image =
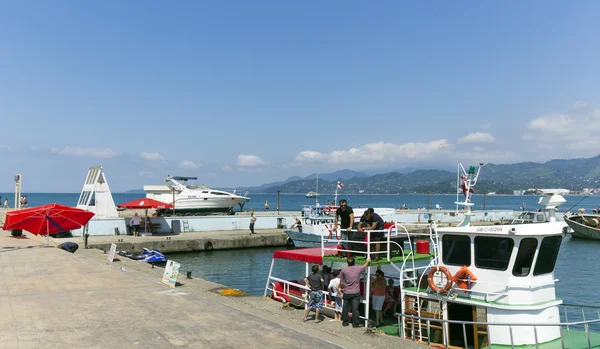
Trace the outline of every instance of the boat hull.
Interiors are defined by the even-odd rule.
[[[323,234],[319,234],[307,232],[300,232],[292,230],[285,230],[284,233],[288,234],[288,238],[294,243],[289,243],[297,247],[311,247],[320,246],[321,242],[321,237],[326,235],[326,238],[329,234],[327,231],[327,235]]]
[[[596,240],[600,240],[600,229],[591,227],[586,225],[582,222],[581,215],[574,215],[565,217],[565,221],[572,231],[571,233],[574,238],[578,238]],[[593,218],[600,219],[600,215],[582,215],[587,219]]]

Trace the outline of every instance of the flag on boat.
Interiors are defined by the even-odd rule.
[[[342,189],[343,187],[343,183],[340,181],[338,181],[337,184],[337,189]]]
[[[464,198],[470,199],[474,191],[472,188],[469,188],[467,192],[467,184],[466,186],[467,177],[464,175],[462,175],[461,178],[461,187],[463,194],[466,197]]]

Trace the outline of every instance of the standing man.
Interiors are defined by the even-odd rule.
[[[136,237],[139,236],[140,225],[141,223],[141,219],[137,212],[136,212],[130,221],[130,225],[131,225],[134,232],[134,236]]]
[[[250,235],[255,234],[254,229],[255,224],[256,220],[256,217],[254,215],[254,211],[251,212],[250,223],[249,228],[251,232]]]
[[[342,315],[342,326],[349,326],[349,318],[348,314],[351,307],[353,327],[364,327],[360,322],[359,304],[360,302],[360,275],[368,265],[370,261],[368,256],[364,265],[355,265],[355,257],[348,257],[347,262],[348,266],[343,268],[339,274],[340,284],[340,292],[342,295],[343,302]]]
[[[354,220],[354,213],[352,208],[347,205],[347,199],[342,199],[339,203],[339,208],[336,210],[334,220],[334,229],[337,229],[338,223],[338,215],[341,219],[340,229],[342,230],[342,239],[347,241],[352,239],[353,237],[351,232]],[[346,242],[343,247],[346,250],[351,250],[351,244],[348,242]],[[351,252],[347,252],[348,257]]]
[[[357,231],[363,232],[366,230],[379,230],[376,232],[371,232],[371,242],[376,241],[376,252],[380,251],[380,242],[383,238],[384,234],[383,230],[384,228],[384,221],[379,215],[375,213],[373,208],[368,208],[364,213],[360,220],[360,222],[357,227]],[[374,259],[376,261],[380,260],[380,255],[381,254],[377,253]]]

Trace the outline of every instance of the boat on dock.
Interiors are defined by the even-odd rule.
[[[600,306],[566,304],[556,294],[554,271],[561,246],[564,223],[551,216],[545,221],[533,224],[471,225],[470,196],[465,194],[465,200],[459,203],[466,208],[465,220],[457,227],[438,227],[435,221],[429,224],[429,235],[413,234],[400,223],[395,221],[396,235],[388,228],[382,241],[373,241],[368,231],[366,241],[345,241],[322,236],[320,253],[304,249],[296,250],[296,260],[306,263],[306,276],[311,263],[344,263],[346,253],[355,254],[357,265],[368,256],[379,253],[381,260],[369,263],[364,272],[361,290],[361,319],[367,327],[371,327],[371,279],[377,267],[386,267],[393,272],[386,274],[386,278],[398,280],[399,289],[395,319],[376,329],[432,347],[485,349],[490,348],[596,348],[600,346]],[[278,278],[273,273],[273,266],[279,254],[275,252],[265,291],[274,299],[280,301],[291,294],[290,281]],[[478,169],[472,165],[466,172],[460,165],[465,177],[466,194],[475,185],[483,164]],[[293,283],[297,293],[306,294],[308,290],[302,283]],[[347,242],[355,244],[349,250],[341,246]],[[384,245],[379,252],[375,252],[375,243]]]
[[[212,189],[206,186],[188,183],[190,181],[196,181],[198,177],[168,176],[165,180],[165,185],[156,186],[148,185],[143,187],[146,192],[146,197],[151,198],[169,204],[174,204],[175,216],[189,216],[220,212],[233,213],[233,208],[238,204],[251,200],[248,197],[239,195],[225,191]],[[173,209],[157,209],[157,214],[164,216],[168,216],[172,215]]]

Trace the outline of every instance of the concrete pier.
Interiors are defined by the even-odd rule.
[[[256,234],[250,235],[249,231],[223,231],[201,232],[188,232],[177,235],[161,236],[144,236],[136,237],[128,235],[102,236],[90,236],[88,240],[88,247],[100,249],[106,252],[109,250],[112,243],[117,244],[117,250],[134,251],[142,251],[144,247],[150,249],[154,248],[159,250],[164,253],[181,252],[191,252],[209,250],[236,249],[245,248],[279,246],[286,246],[287,235],[280,229],[268,229],[266,230],[256,230]],[[72,237],[74,238],[55,239],[56,243],[61,243],[65,241],[72,241],[78,243],[83,249],[84,241],[82,237]]]
[[[423,346],[379,333],[367,335],[365,329],[343,328],[339,322],[302,322],[303,311],[283,309],[280,303],[261,297],[252,296],[238,297],[226,297],[210,291],[221,286],[198,278],[186,279],[184,274],[179,277],[180,286],[172,288],[160,282],[163,270],[125,259],[109,263],[101,250],[81,248],[74,254],[40,244],[28,234],[23,238],[11,238],[7,232],[0,232],[0,266],[2,274],[0,282],[0,341],[2,348],[231,348],[421,348]]]

